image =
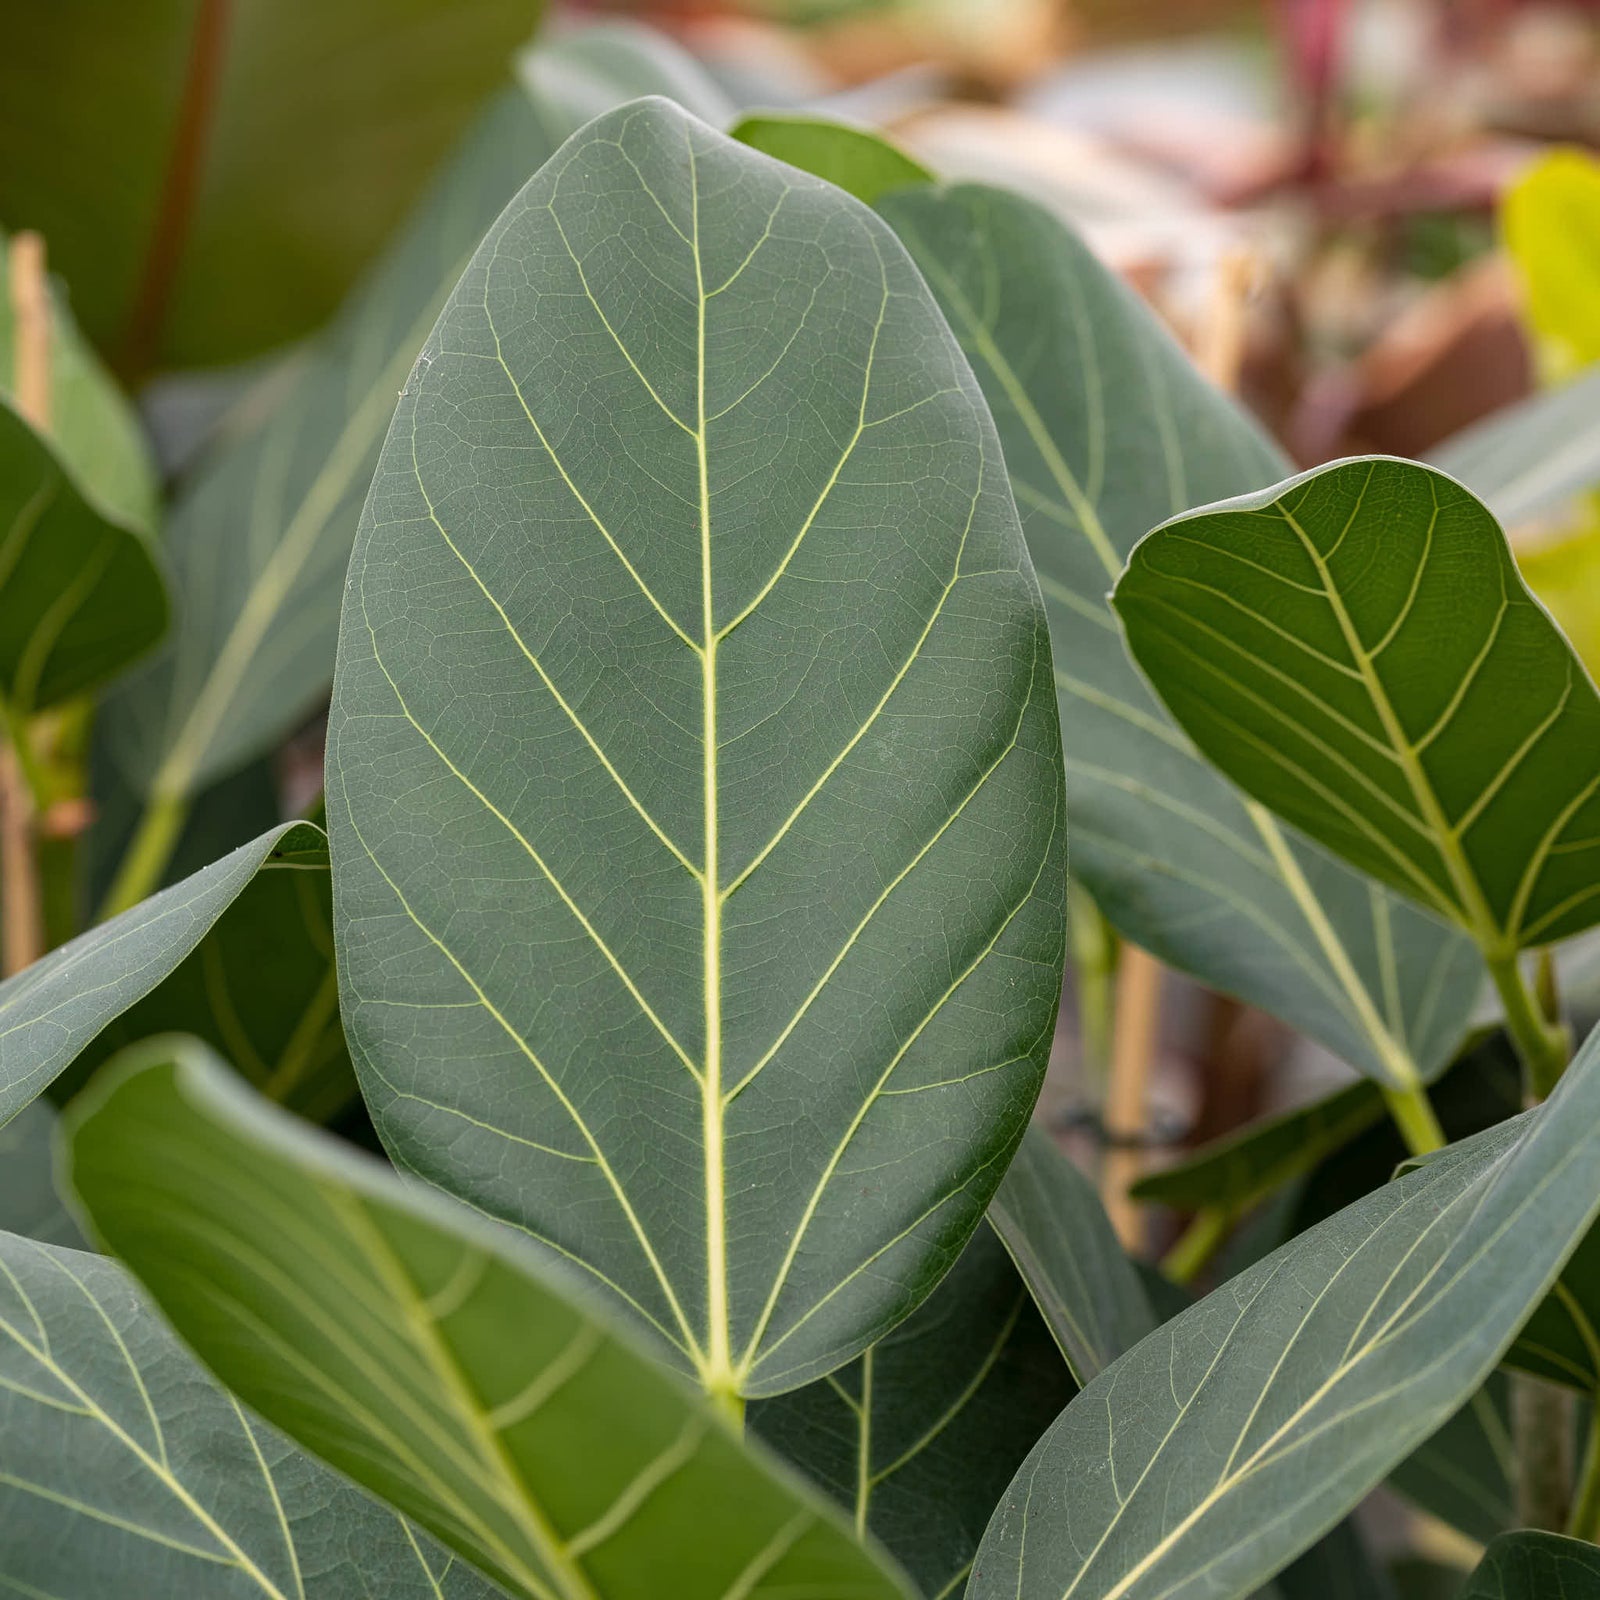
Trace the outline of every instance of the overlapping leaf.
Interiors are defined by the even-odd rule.
[[[249,1414],[198,1366],[119,1267],[104,1258],[0,1232],[0,1425],[7,1451],[0,1469],[0,1591],[23,1596],[118,1596],[122,1600],[348,1600],[355,1595],[382,1595],[392,1600],[487,1600],[501,1592],[459,1560]]]
[[[1600,1549],[1586,1542],[1554,1534],[1525,1530],[1498,1537],[1490,1546],[1459,1600],[1600,1600]]]
[[[1493,960],[1578,931],[1600,918],[1600,697],[1586,671],[1520,578],[1503,534],[1484,506],[1453,480],[1417,463],[1371,458],[1318,469],[1272,489],[1172,520],[1139,544],[1114,599],[1134,655],[1183,727],[1212,761],[1260,800],[1376,876],[1468,929]]]
[[[793,114],[763,113],[742,118],[730,131],[731,136],[772,157],[827,180],[869,205],[898,189],[933,183],[933,174],[908,155],[873,132],[822,118]]]
[[[880,206],[924,272],[972,363],[994,413],[1052,626],[1057,692],[1069,730],[1067,761],[1073,801],[1073,869],[1118,930],[1170,963],[1278,1014],[1390,1088],[1435,1075],[1453,1052],[1482,973],[1466,941],[1281,825],[1198,757],[1131,667],[1105,597],[1133,543],[1155,522],[1205,500],[1260,487],[1283,474],[1283,459],[1238,409],[1203,382],[1147,311],[1061,224],[1027,200],[985,187],[963,186],[890,195]]]
[[[765,1454],[744,1444],[696,1395],[537,1270],[513,1239],[274,1110],[192,1044],[152,1046],[77,1119],[70,1147],[71,1175],[97,1233],[129,1263],[179,1331],[240,1398],[528,1600],[768,1600],[811,1593],[846,1600],[890,1600],[907,1592],[883,1560],[853,1540],[845,1523]]]
[[[379,1129],[399,1162],[581,1263],[714,1389],[781,1393],[850,1360],[919,1303],[975,1228],[1026,1123],[1049,1045],[1062,953],[1064,807],[1045,624],[983,397],[915,270],[880,220],[837,190],[727,140],[664,102],[651,100],[599,119],[562,149],[489,234],[424,351],[391,430],[352,560],[329,745],[329,811],[347,1031]]]
[[[1590,1038],[1546,1106],[1443,1153],[1282,1248],[1158,1330],[1089,1385],[1033,1451],[986,1535],[968,1592],[976,1599],[1187,1600],[1246,1592],[1311,1543],[1479,1388],[1600,1207],[1600,1034]]]
[[[53,952],[0,986],[0,1122],[7,1120],[87,1053],[86,1068],[106,1053],[96,1042],[125,1015],[127,1020],[113,1038],[130,1039],[152,1028],[181,1024],[242,1049],[241,1069],[306,1110],[323,1107],[349,1073],[339,1037],[325,907],[328,895],[326,841],[320,829],[304,823],[279,826],[210,866]],[[269,976],[284,983],[282,989],[255,988],[254,978]]]
[[[1095,1189],[1039,1127],[1030,1128],[990,1206],[990,1219],[1030,1289],[1078,1382],[1084,1384],[1155,1328],[1157,1320],[1131,1261],[1121,1248]]]
[[[586,118],[629,94],[661,87],[689,96],[695,72],[667,45],[633,29],[580,34],[532,53],[522,66],[524,83],[501,93],[368,281],[294,370],[245,406],[175,501],[165,543],[174,581],[176,624],[168,647],[112,693],[105,715],[110,748],[129,786],[148,797],[153,814],[180,808],[195,791],[267,748],[314,709],[332,678],[341,579],[394,400],[441,306],[487,227],[532,171]]]
[[[928,1600],[959,1600],[988,1518],[1029,1449],[1076,1391],[1070,1372],[994,1230],[980,1226],[955,1266],[919,1310],[854,1362],[799,1390],[750,1407],[749,1428],[818,1483],[853,1516],[857,1531],[870,1531],[896,1556]]]
[[[53,1141],[56,1124],[56,1111],[48,1100],[34,1100],[0,1129],[0,1232],[38,1241],[77,1248],[84,1244],[80,1234],[56,1189],[53,1171]]]

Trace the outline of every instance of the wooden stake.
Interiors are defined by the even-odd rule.
[[[19,717],[6,718],[7,739],[0,746],[0,975],[9,976],[32,964],[43,952],[42,903],[36,851],[34,801],[15,743],[24,736]],[[18,412],[37,432],[47,433],[51,423],[50,311],[44,242],[39,235],[27,231],[13,237],[9,251],[9,294],[14,330],[13,394]]]

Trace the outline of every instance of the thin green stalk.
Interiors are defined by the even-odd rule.
[[[1215,1205],[1201,1208],[1162,1259],[1161,1270],[1172,1281],[1182,1285],[1193,1283],[1228,1237],[1233,1221],[1232,1208]]]
[[[1085,1073],[1097,1101],[1103,1103],[1109,1070],[1114,1013],[1114,988],[1119,946],[1118,936],[1085,891],[1074,882],[1068,886],[1068,925],[1076,987],[1080,1047]]]
[[[1413,1155],[1424,1156],[1444,1147],[1448,1141],[1435,1115],[1425,1087],[1420,1084],[1410,1088],[1397,1089],[1384,1085],[1382,1090],[1390,1115],[1405,1144]]]
[[[1559,1080],[1571,1055],[1571,1039],[1565,1027],[1547,1020],[1540,1005],[1528,985],[1516,953],[1487,963],[1502,1003],[1506,1028],[1524,1066],[1530,1097],[1540,1101],[1547,1098]]]
[[[149,801],[134,835],[121,861],[115,878],[101,907],[100,920],[111,918],[139,903],[159,887],[164,872],[171,859],[188,814],[187,801],[180,795],[158,794]]]
[[[1600,1398],[1591,1407],[1589,1432],[1582,1470],[1566,1531],[1573,1537],[1600,1544]]]

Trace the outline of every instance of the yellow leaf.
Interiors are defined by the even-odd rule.
[[[1501,217],[1504,240],[1522,282],[1527,320],[1535,340],[1541,372],[1547,382],[1559,382],[1600,357],[1600,161],[1577,149],[1557,149],[1532,164],[1504,196]]]

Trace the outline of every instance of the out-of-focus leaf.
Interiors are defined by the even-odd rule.
[[[929,1600],[959,1600],[981,1535],[1010,1478],[1042,1432],[1077,1390],[1070,1372],[994,1230],[980,1226],[950,1274],[916,1312],[855,1362],[801,1389],[750,1407],[750,1429],[816,1481],[889,1549]]]
[[[1396,1592],[1388,1577],[1369,1552],[1354,1519],[1346,1518],[1277,1576],[1276,1588],[1281,1600],[1396,1600]]]
[[[1030,1127],[990,1207],[990,1221],[1020,1270],[1079,1384],[1085,1383],[1156,1327],[1157,1320],[1133,1265],[1119,1243],[1095,1189],[1040,1127]]]
[[[131,790],[148,798],[152,817],[182,807],[195,792],[265,750],[311,713],[326,694],[333,670],[341,586],[360,511],[397,397],[440,307],[488,227],[520,185],[594,112],[655,86],[689,95],[695,82],[693,64],[643,29],[604,29],[535,50],[522,64],[523,83],[500,94],[364,285],[288,374],[239,407],[232,426],[183,486],[173,507],[165,545],[174,580],[176,621],[170,642],[148,665],[116,687],[105,712],[109,748]]]
[[[1374,1083],[1361,1081],[1311,1103],[1261,1121],[1204,1146],[1181,1163],[1140,1179],[1130,1191],[1134,1198],[1184,1211],[1211,1206],[1241,1212],[1314,1166],[1385,1117],[1383,1097]]]
[[[1025,1462],[981,1545],[970,1593],[974,1599],[1191,1600],[1247,1592],[1311,1544],[1479,1389],[1600,1208],[1600,1034],[1591,1036],[1545,1105],[1441,1154],[1282,1248],[1158,1330],[1082,1391]]]
[[[1569,1260],[1552,1292],[1539,1305],[1507,1355],[1507,1363],[1538,1376],[1579,1389],[1600,1399],[1600,1227],[1588,1234]]]
[[[275,1110],[191,1042],[172,1040],[147,1045],[71,1123],[70,1176],[94,1229],[131,1267],[179,1332],[239,1398],[527,1600],[770,1600],[808,1594],[850,1600],[892,1600],[909,1592],[882,1556],[854,1541],[844,1520],[764,1451],[747,1444],[672,1374],[613,1331],[514,1237]]]
[[[1592,503],[1578,530],[1565,536],[1534,540],[1517,549],[1517,563],[1530,587],[1553,616],[1593,676],[1600,667],[1600,517]]]
[[[1538,1531],[1520,1530],[1495,1539],[1459,1600],[1600,1600],[1600,1548],[1581,1540]]]
[[[892,1329],[931,1291],[976,1228],[1026,1125],[1048,1055],[1064,946],[1065,804],[1045,620],[984,399],[924,284],[882,220],[836,188],[760,155],[655,98],[594,121],[539,173],[487,237],[424,349],[385,446],[350,566],[328,745],[328,807],[347,1032],[375,1122],[397,1162],[580,1263],[711,1390],[767,1397],[825,1375]]]
[[[338,1600],[369,1594],[389,1600],[489,1600],[502,1591],[246,1411],[197,1365],[119,1266],[96,1256],[0,1232],[0,1432],[7,1442],[0,1482],[0,1591],[15,1595],[168,1600]]]
[[[1410,1502],[1481,1544],[1515,1525],[1514,1453],[1509,1420],[1508,1384],[1504,1375],[1496,1372],[1444,1426],[1390,1473],[1386,1483]]]
[[[1072,869],[1117,929],[1170,964],[1282,1017],[1378,1081],[1396,1089],[1436,1075],[1455,1051],[1483,972],[1469,942],[1285,827],[1199,758],[1131,665],[1105,596],[1135,541],[1161,519],[1203,501],[1260,487],[1287,470],[1279,452],[1233,402],[1205,383],[1145,306],[1051,215],[1022,198],[980,185],[890,195],[880,207],[925,274],[990,400],[1049,615],[1072,801]]]
[[[0,1129],[0,1231],[52,1244],[81,1247],[84,1241],[61,1200],[54,1183],[52,1145],[56,1122],[55,1108],[46,1100],[34,1100]]]
[[[194,1025],[207,1032],[206,1012],[213,1011],[217,1030],[248,1032],[229,991],[208,992],[211,973],[218,969],[204,947],[229,910],[244,901],[239,916],[250,917],[249,891],[258,878],[315,876],[323,886],[313,894],[326,897],[327,843],[320,829],[304,823],[280,826],[120,916],[93,929],[0,984],[0,1124],[9,1119],[74,1063],[115,1020],[180,972],[182,991],[202,1007]],[[292,1006],[310,999],[301,988],[281,998],[263,989],[244,1002],[251,1021],[263,1020],[270,1036],[299,1022]],[[302,891],[273,883],[260,889],[274,909],[298,900]],[[285,952],[272,959],[280,971],[293,962]],[[280,922],[283,938],[299,937],[299,929]],[[325,947],[316,957],[324,975],[330,971]],[[220,949],[216,959],[225,975],[230,962]],[[236,953],[241,946],[228,934],[225,948]],[[283,1016],[270,1016],[274,1004],[284,1006]]]
[[[151,541],[156,516],[153,474],[131,411],[77,333],[61,295],[51,295],[50,360],[51,417],[48,433],[37,432],[16,408],[14,312],[10,294],[0,293],[0,694],[19,714],[45,707],[101,683],[151,647],[167,625],[167,597]],[[0,234],[0,291],[9,273],[10,249]]]
[[[213,0],[144,0],[110,8],[39,6],[10,35],[0,66],[0,217],[46,233],[88,332],[105,348],[141,365],[221,365],[303,336],[330,312],[353,276],[391,232],[424,180],[502,74],[505,58],[531,33],[541,7],[532,0],[307,0],[226,4]]]
[[[903,188],[934,183],[934,175],[883,137],[871,131],[827,119],[797,114],[765,113],[744,117],[730,131],[733,137],[770,156],[829,181],[871,206],[886,194]]]
[[[1468,930],[1493,961],[1575,933],[1600,919],[1600,695],[1568,644],[1523,584],[1502,531],[1482,504],[1453,480],[1418,463],[1373,457],[1315,469],[1272,489],[1175,518],[1140,541],[1113,597],[1135,658],[1199,748],[1256,798],[1375,875]]]
[[[1533,331],[1542,369],[1548,377],[1561,380],[1600,358],[1600,161],[1578,149],[1557,149],[1531,164],[1503,196],[1501,218],[1505,241],[1522,284],[1526,317]]]

